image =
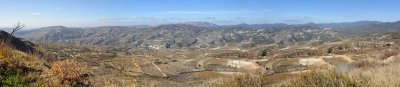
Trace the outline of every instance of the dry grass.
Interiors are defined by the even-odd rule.
[[[382,56],[382,57],[379,58],[382,60],[383,60],[392,56],[395,56],[399,54],[397,51],[385,51]]]
[[[383,87],[399,87],[400,85],[400,78],[397,77],[400,77],[400,64],[393,63],[385,66],[375,67],[367,69],[360,69],[354,70],[349,74],[355,76],[360,76],[368,78],[371,78],[371,81],[370,81],[372,85],[378,87],[378,86]]]
[[[263,78],[263,76],[255,75],[249,74],[251,73],[248,73],[244,74],[240,74],[236,75],[231,78],[226,78],[224,79],[220,82],[215,84],[214,86],[217,87],[261,87],[266,86],[265,82]]]
[[[312,71],[314,72],[304,74],[298,78],[291,81],[288,85],[289,86],[298,86],[317,87],[315,86],[322,87],[332,87],[330,86],[339,87],[345,87],[351,86],[356,87],[360,86],[365,87],[371,86],[372,87],[399,87],[400,85],[400,79],[397,77],[400,77],[400,64],[396,63],[391,63],[393,64],[375,66],[373,67],[364,67],[355,69],[347,73],[339,73],[334,70],[327,72],[322,72]],[[375,64],[373,63],[367,63],[370,64]]]
[[[11,48],[14,47],[10,44],[12,43],[4,42],[0,42],[0,64],[2,64],[10,67],[19,68],[29,67],[30,68],[39,69],[43,68],[40,62],[36,56],[32,56],[36,54],[29,54],[19,51],[15,50],[17,49]]]
[[[3,87],[26,87],[30,86],[37,87],[46,87],[47,83],[43,83],[42,79],[38,79],[40,75],[41,69],[43,68],[41,64],[37,59],[35,56],[19,51],[15,50],[17,49],[11,48],[13,47],[11,43],[2,41],[0,44],[0,86]]]
[[[64,60],[62,61],[57,61],[52,64],[51,69],[45,71],[46,75],[44,76],[49,77],[50,77],[50,81],[51,85],[58,86],[71,86],[83,81],[84,79],[83,75],[86,74],[87,70],[88,69],[84,66],[82,66],[75,61],[71,60]]]
[[[226,75],[215,72],[210,71],[206,71],[204,72],[198,72],[200,73],[196,76],[199,78],[219,78],[224,76]]]
[[[119,83],[117,81],[111,80],[108,78],[104,78],[103,76],[102,80],[104,81],[104,85],[103,83],[104,87],[120,87]],[[136,86],[131,86],[134,87]]]
[[[377,59],[367,58],[363,58],[365,59],[361,59],[352,63],[354,65],[356,66],[354,67],[361,68],[365,68],[378,67],[383,65],[384,64]]]
[[[263,80],[266,85],[270,87],[275,87],[280,86],[286,82],[287,81],[293,79],[293,77],[296,77],[300,75],[300,73],[294,73],[296,74],[288,73],[278,73],[280,74],[276,74],[265,76],[264,75]]]
[[[11,53],[10,53],[12,49],[10,48],[9,44],[3,43],[4,42],[0,42],[0,59],[4,59],[10,57],[11,55]]]
[[[337,72],[334,70],[333,70],[326,72],[321,72],[313,70],[313,71],[304,74],[295,79],[291,80],[288,84],[286,84],[287,86],[306,87],[366,87],[370,86],[369,82],[370,80],[363,78],[359,77],[351,76]]]
[[[81,66],[76,62],[71,60],[61,61],[54,63],[51,69],[46,69],[43,64],[43,62],[38,58],[42,56],[39,51],[25,53],[17,50],[13,46],[8,40],[1,40],[0,45],[0,87],[10,87],[8,86],[15,87],[25,87],[29,86],[38,87],[46,87],[49,85],[58,87],[63,86],[72,86],[78,82],[82,81],[84,73],[86,72],[86,68]],[[41,75],[46,77],[50,77],[52,79],[41,78]],[[44,69],[46,74],[42,74]],[[55,85],[51,83],[57,84]]]

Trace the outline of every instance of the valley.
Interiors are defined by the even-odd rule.
[[[295,29],[281,29],[275,30],[267,29],[214,29],[211,27],[198,27],[191,25],[173,24],[153,27],[149,27],[142,29],[127,29],[119,27],[115,27],[86,29],[74,29],[63,27],[48,27],[45,29],[40,29],[20,32],[19,36],[24,37],[37,43],[37,47],[43,53],[46,63],[51,65],[54,61],[65,60],[74,60],[83,65],[87,66],[89,77],[87,81],[91,82],[93,86],[115,85],[117,86],[128,87],[133,85],[147,87],[158,86],[167,87],[185,87],[189,86],[198,87],[204,87],[215,86],[220,83],[233,76],[249,74],[261,79],[260,83],[269,86],[284,86],[293,79],[292,77],[316,70],[320,71],[331,70],[333,69],[342,72],[354,72],[354,70],[368,70],[372,67],[385,66],[396,63],[399,57],[399,33],[377,33],[373,35],[361,37],[350,37],[334,30],[326,29],[322,29],[315,27],[294,27]]]
[[[400,0],[0,0],[0,87],[400,87],[400,11]]]

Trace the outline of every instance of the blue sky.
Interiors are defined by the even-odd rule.
[[[170,23],[189,22],[200,21],[205,22],[209,22],[222,25],[245,23],[251,24],[274,23],[281,23],[296,24],[313,22],[317,23],[348,22],[364,20],[392,22],[400,20],[400,0],[0,0],[0,27],[6,26],[10,26],[18,21],[24,23],[29,27],[35,28],[39,27],[60,25],[74,27],[112,26],[139,25],[153,25]]]

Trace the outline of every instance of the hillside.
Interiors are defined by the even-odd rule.
[[[1,30],[0,33],[0,87],[38,87],[61,86],[79,86],[77,85],[84,86],[88,86],[88,83],[83,82],[88,80],[82,75],[86,74],[86,69],[75,61],[71,60],[62,60],[50,61],[53,63],[49,63],[49,61],[46,61],[44,55],[41,50],[37,49],[37,46],[30,42],[13,36],[6,32]]]
[[[19,36],[35,42],[54,43],[63,43],[70,44],[91,45],[115,46],[128,47],[133,47],[156,48],[156,49],[167,48],[198,47],[196,48],[215,47],[233,44],[238,46],[250,44],[272,44],[285,45],[303,42],[313,43],[319,41],[337,40],[346,36],[355,36],[362,35],[379,34],[387,32],[396,32],[400,31],[400,22],[389,22],[367,21],[359,21],[357,22],[331,23],[323,24],[315,24],[311,23],[307,24],[298,24],[294,25],[280,24],[253,24],[251,25],[247,24],[229,25],[219,26],[214,24],[203,22],[191,22],[175,24],[167,24],[163,25],[142,27],[134,26],[130,27],[126,26],[110,26],[87,28],[73,28],[61,26],[56,26],[40,28],[41,29],[28,30],[17,33],[17,36]]]
[[[162,25],[154,27],[143,28],[123,27],[114,26],[106,27],[98,27],[86,29],[62,27],[62,26],[47,27],[39,29],[24,31],[17,34],[19,36],[36,42],[55,43],[77,44],[86,45],[120,46],[125,47],[135,47],[158,48],[156,49],[165,48],[199,47],[201,48],[208,47],[213,47],[222,46],[230,44],[234,44],[238,46],[246,44],[276,44],[283,45],[292,44],[300,42],[311,42],[332,40],[340,38],[340,36],[335,30],[323,29],[312,27],[287,27],[276,29],[269,29],[265,28],[257,29],[250,29],[233,27],[231,28],[220,28],[211,26],[205,27],[199,27],[189,24],[169,24],[167,25]]]
[[[9,42],[9,44],[12,44],[11,47],[23,52],[31,53],[37,51],[34,48],[35,44],[34,44],[31,42],[24,39],[15,37],[6,32],[7,31],[0,30],[0,42],[2,43]]]

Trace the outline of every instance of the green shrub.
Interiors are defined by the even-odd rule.
[[[25,87],[29,86],[29,82],[27,78],[23,75],[22,75],[18,72],[14,70],[8,70],[10,71],[6,71],[1,74],[1,76],[0,83],[1,87]]]

